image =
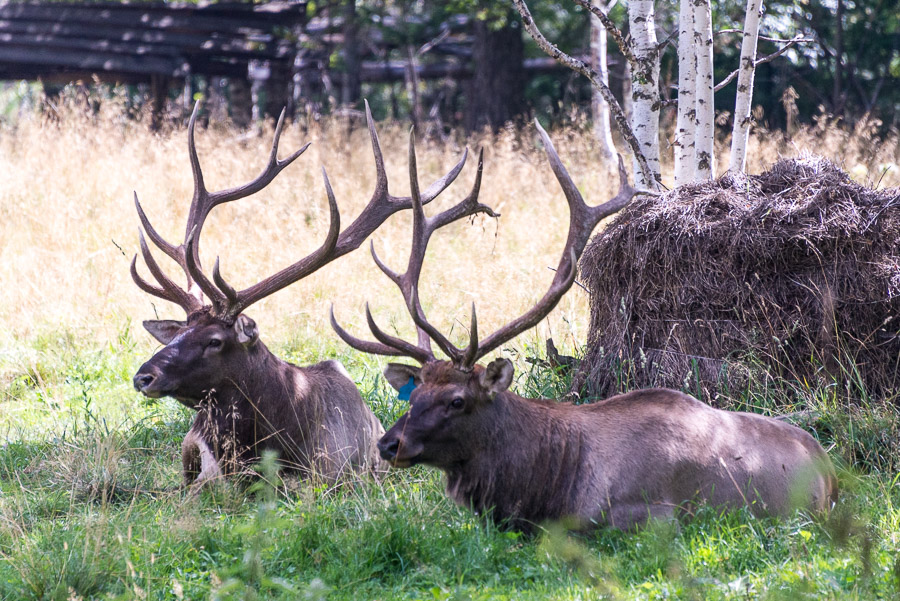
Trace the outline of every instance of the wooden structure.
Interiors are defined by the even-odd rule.
[[[183,107],[190,107],[195,83],[229,88],[226,102],[237,125],[247,125],[263,112],[275,116],[286,106],[291,113],[301,101],[312,111],[358,101],[359,82],[382,85],[402,81],[418,114],[423,103],[436,103],[461,91],[460,82],[474,77],[473,32],[474,18],[458,14],[445,22],[430,25],[415,15],[402,18],[390,15],[348,27],[345,16],[323,7],[314,18],[307,19],[307,0],[276,0],[264,3],[165,4],[157,0],[113,2],[109,0],[64,2],[43,0],[0,0],[0,80],[38,80],[55,85],[76,81],[147,85],[153,127],[158,125],[169,94],[178,85],[183,91]],[[525,59],[523,69],[530,75],[560,71],[560,64],[547,57]],[[429,98],[418,96],[418,80],[439,80]],[[392,34],[410,29],[418,32],[415,40]]]
[[[150,84],[157,111],[172,84],[178,80],[190,82],[190,76],[225,77],[238,81],[265,83],[273,103],[285,104],[297,47],[296,41],[306,18],[306,0],[290,0],[259,5],[245,3],[185,4],[97,2],[53,3],[27,2],[0,2],[0,79],[37,79],[66,82],[97,77],[102,81]]]

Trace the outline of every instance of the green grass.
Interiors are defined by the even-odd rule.
[[[229,482],[194,497],[180,489],[179,441],[189,426],[192,414],[171,400],[148,403],[130,389],[130,377],[149,352],[150,345],[124,327],[113,342],[99,347],[80,342],[78,333],[58,332],[34,337],[15,352],[0,357],[0,599],[562,599],[888,599],[900,596],[900,493],[894,453],[900,433],[897,411],[890,402],[843,405],[830,389],[806,391],[805,404],[822,412],[814,430],[841,469],[842,499],[828,519],[798,514],[789,519],[757,519],[742,511],[721,515],[708,509],[677,524],[657,524],[633,534],[607,530],[576,536],[553,524],[536,537],[504,531],[450,502],[443,493],[440,473],[426,468],[390,472],[381,483],[365,481],[336,490],[313,489],[288,477],[280,481],[263,461],[264,478],[254,483]],[[348,367],[376,414],[388,425],[405,409],[381,381],[379,361],[322,343],[290,340],[274,348],[279,355],[301,363],[337,354]],[[518,392],[554,395],[566,390],[566,381],[518,356]],[[736,396],[734,406],[775,414],[795,408],[779,404],[777,390],[766,396]]]

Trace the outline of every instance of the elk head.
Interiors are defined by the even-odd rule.
[[[476,364],[479,359],[535,325],[551,311],[575,281],[578,261],[593,230],[601,220],[623,208],[637,193],[628,183],[623,161],[619,156],[620,189],[615,197],[598,206],[588,207],[563,165],[543,128],[535,122],[552,167],[569,205],[570,219],[567,241],[550,288],[534,307],[480,341],[473,303],[468,346],[462,349],[456,347],[427,320],[419,301],[417,288],[428,241],[436,229],[479,211],[496,217],[491,209],[477,202],[478,181],[471,195],[458,205],[434,217],[427,217],[417,193],[415,174],[412,168],[413,242],[407,271],[400,276],[386,267],[372,250],[373,258],[380,268],[400,289],[418,333],[418,344],[412,344],[387,334],[376,325],[367,306],[366,313],[368,325],[377,342],[361,340],[346,332],[331,315],[332,327],[347,344],[363,352],[391,356],[406,356],[418,361],[422,367],[390,363],[384,372],[388,382],[398,390],[414,386],[410,398],[411,407],[378,443],[381,456],[399,468],[421,463],[446,468],[474,456],[479,445],[487,443],[489,412],[496,396],[504,393],[512,383],[514,371],[512,363],[506,358],[495,359],[486,368]],[[431,341],[437,344],[450,360],[439,361],[432,352]]]
[[[278,158],[278,147],[285,116],[283,111],[276,127],[267,165],[258,177],[242,186],[215,192],[206,189],[194,142],[194,130],[198,109],[196,105],[188,127],[188,147],[194,182],[194,190],[183,242],[177,246],[164,240],[151,225],[135,193],[135,204],[142,227],[139,231],[141,254],[157,285],[149,283],[138,274],[136,254],[131,265],[131,275],[138,287],[149,294],[180,305],[188,316],[185,321],[158,320],[143,322],[144,327],[165,346],[140,368],[133,380],[136,389],[149,397],[172,396],[193,408],[213,389],[252,371],[251,356],[267,354],[254,321],[242,313],[252,304],[305,277],[356,248],[391,215],[414,204],[409,197],[397,197],[390,194],[380,146],[367,102],[366,117],[376,166],[376,187],[369,203],[345,231],[340,231],[340,215],[328,177],[323,167],[323,175],[330,211],[330,226],[324,242],[315,252],[242,291],[233,287],[222,277],[218,258],[209,277],[200,266],[199,238],[207,216],[215,206],[249,196],[261,190],[306,150],[307,144],[283,160]],[[160,268],[145,241],[144,230],[154,244],[181,267],[186,277],[186,287],[179,286]],[[467,160],[467,150],[460,161],[444,176],[433,183],[416,202],[429,203],[455,180]]]

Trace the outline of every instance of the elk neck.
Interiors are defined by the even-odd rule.
[[[291,394],[294,384],[291,374],[297,367],[275,356],[259,339],[255,344],[248,348],[244,364],[240,369],[231,370],[235,376],[226,380],[227,384],[221,385],[209,394],[209,401],[221,406],[236,406],[250,402],[256,405],[261,399]]]
[[[585,472],[588,453],[580,420],[572,419],[571,406],[544,400],[524,398],[509,392],[500,392],[484,411],[483,427],[472,444],[475,448],[471,459],[446,470],[447,492],[459,504],[469,506],[478,513],[491,510],[493,519],[517,529],[530,530],[532,526],[552,517],[575,514],[578,483]]]

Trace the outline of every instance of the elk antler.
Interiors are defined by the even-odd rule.
[[[535,121],[549,159],[551,167],[559,182],[569,205],[570,219],[568,236],[556,273],[549,289],[536,305],[480,342],[478,338],[476,311],[473,303],[469,345],[464,349],[459,349],[427,321],[418,298],[418,283],[427,244],[432,234],[436,229],[466,216],[481,212],[498,217],[490,208],[477,202],[482,172],[482,159],[480,155],[475,185],[469,196],[459,204],[432,218],[425,217],[421,202],[417,202],[417,190],[415,172],[415,157],[411,143],[410,170],[413,204],[413,242],[407,271],[402,275],[396,274],[384,265],[372,250],[373,257],[381,270],[400,288],[419,335],[419,342],[416,346],[386,334],[377,327],[366,305],[366,316],[370,328],[379,343],[364,341],[350,335],[337,324],[332,309],[331,318],[332,326],[347,344],[364,352],[383,355],[408,356],[424,364],[435,360],[429,341],[433,340],[458,368],[467,371],[482,357],[522,332],[534,326],[550,312],[574,283],[577,270],[577,263],[593,230],[602,219],[616,212],[626,205],[637,192],[628,183],[623,160],[619,157],[620,189],[615,197],[597,207],[588,207],[562,163],[544,129]]]
[[[413,239],[407,270],[401,275],[391,270],[378,258],[372,243],[371,252],[374,260],[380,269],[399,287],[417,329],[418,344],[414,345],[384,333],[376,324],[367,305],[366,314],[369,327],[378,342],[365,341],[352,336],[337,323],[332,308],[331,315],[331,326],[347,344],[364,352],[374,354],[398,356],[409,356],[423,363],[436,360],[430,345],[432,339],[450,357],[461,360],[464,352],[457,349],[435,328],[427,320],[418,298],[418,285],[428,241],[435,230],[465,217],[479,213],[484,213],[492,217],[500,217],[491,208],[478,202],[483,169],[483,151],[480,152],[476,176],[471,192],[459,203],[433,217],[426,217],[419,190],[414,139],[411,131],[410,137],[409,166],[411,194],[413,206]]]
[[[323,176],[330,209],[330,226],[324,244],[311,254],[286,268],[243,290],[237,290],[226,282],[221,273],[218,257],[212,272],[212,280],[203,273],[199,256],[199,237],[207,216],[214,206],[249,196],[263,189],[285,168],[306,150],[309,143],[285,159],[279,160],[277,156],[285,115],[283,110],[277,124],[267,166],[259,176],[247,184],[218,192],[210,192],[206,189],[194,142],[194,129],[199,103],[195,106],[188,128],[189,153],[194,181],[194,191],[183,242],[177,246],[166,241],[153,229],[135,194],[135,202],[139,218],[151,241],[182,268],[187,278],[187,289],[180,288],[159,268],[144,240],[143,231],[139,230],[142,254],[149,270],[160,285],[155,286],[143,280],[137,272],[135,256],[131,266],[131,274],[137,286],[150,294],[178,304],[189,314],[204,307],[203,295],[210,300],[213,313],[229,322],[252,304],[309,275],[330,262],[354,250],[389,217],[398,211],[413,207],[411,197],[397,197],[390,194],[382,153],[369,106],[366,101],[366,117],[376,166],[376,186],[370,201],[360,214],[344,231],[340,233],[340,214],[327,174],[323,167]],[[433,183],[422,196],[420,204],[426,204],[435,198],[455,180],[467,160],[467,150],[459,162],[445,175]]]
[[[536,118],[535,123],[547,154],[551,168],[561,187],[568,203],[570,215],[569,231],[564,249],[553,280],[549,289],[536,305],[519,317],[503,326],[481,342],[472,362],[463,367],[471,367],[477,360],[523,332],[533,327],[549,314],[574,283],[577,272],[577,261],[581,256],[592,232],[599,222],[622,209],[638,193],[628,182],[628,178],[622,157],[618,156],[619,190],[613,198],[600,205],[592,207],[588,206],[561,161],[549,137]]]

